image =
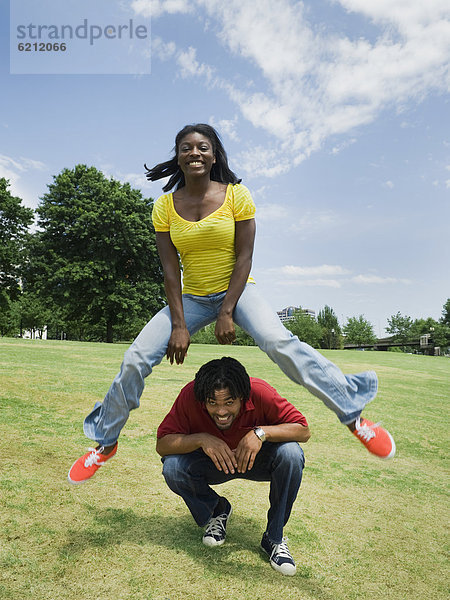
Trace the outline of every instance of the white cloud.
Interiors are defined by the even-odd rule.
[[[152,53],[157,56],[161,60],[167,60],[171,58],[175,55],[177,50],[176,46],[174,42],[164,42],[160,37],[156,37],[152,39]]]
[[[450,187],[450,179],[446,180],[445,185],[446,183],[446,188],[449,189]]]
[[[273,149],[269,149],[265,146],[256,146],[249,150],[238,153],[236,160],[241,170],[251,176],[262,175],[269,177],[274,177],[288,172],[291,167],[291,162],[287,156],[281,157],[279,152]]]
[[[171,14],[182,13],[186,13],[191,11],[194,3],[187,0],[132,0],[131,7],[136,13],[146,17],[152,17],[156,18],[165,13]]]
[[[239,141],[239,137],[236,130],[237,120],[237,116],[233,119],[223,119],[217,120],[212,116],[209,120],[209,124],[213,127],[217,129],[220,133],[226,135],[234,141]]]
[[[331,265],[323,264],[325,265],[304,267],[292,265],[287,265],[283,266],[280,270],[284,275],[291,276],[314,276],[322,276],[334,275],[332,276],[341,275],[345,275],[350,273],[348,270],[339,265]]]
[[[384,183],[384,186],[390,189],[393,189],[394,187],[394,183],[391,181],[389,180]]]
[[[4,155],[0,155],[0,176],[10,181],[10,192],[23,200],[25,205],[35,208],[37,201],[36,197],[29,189],[26,183],[26,176],[29,171],[44,171],[48,167],[41,161],[25,157],[14,158]]]
[[[379,284],[383,285],[388,284],[394,284],[399,283],[408,285],[412,283],[411,280],[405,279],[400,279],[392,277],[382,277],[375,275],[358,275],[350,279],[353,282],[359,284]]]
[[[185,51],[179,51],[177,55],[177,62],[180,68],[180,74],[183,78],[187,78],[193,76],[199,77],[204,76],[208,84],[211,82],[214,71],[212,67],[204,63],[198,62],[196,56],[196,48],[190,47]]]
[[[276,220],[280,220],[289,217],[289,212],[285,205],[282,205],[274,203],[268,203],[264,204],[257,204],[257,221],[267,221],[272,222]]]
[[[336,155],[357,141],[354,137],[339,144],[338,144],[331,149],[330,153],[334,155]]]
[[[336,228],[341,222],[342,218],[334,212],[330,210],[324,211],[307,211],[299,218],[289,226],[291,231],[304,233],[313,232],[331,227]]]
[[[342,287],[342,283],[339,281],[331,279],[313,279],[291,280],[293,281],[285,280],[279,281],[276,285],[285,286],[289,286],[298,285],[302,287],[327,287],[338,288]]]
[[[370,20],[378,30],[378,36],[374,41],[333,33],[307,20],[307,2],[289,0],[246,2],[239,0],[200,0],[163,2],[154,0],[153,14],[184,12],[197,8],[209,23],[217,23],[216,33],[221,43],[233,54],[248,61],[263,77],[263,83],[252,93],[240,87],[232,80],[220,80],[214,65],[198,61],[194,47],[175,53],[183,77],[205,77],[206,84],[221,87],[237,105],[242,115],[257,128],[263,128],[277,140],[272,153],[263,153],[259,156],[244,151],[241,156],[247,171],[272,177],[282,174],[320,148],[330,137],[348,133],[355,128],[373,122],[383,110],[393,106],[401,110],[407,103],[419,101],[432,91],[442,92],[449,88],[447,64],[450,47],[450,8],[446,0],[334,0],[343,9]],[[142,13],[150,8],[150,0],[135,0],[131,6]],[[335,145],[332,152],[339,151],[340,145]],[[175,55],[174,47],[165,49]]]
[[[17,159],[4,155],[0,155],[0,176],[9,179],[12,187],[16,185],[22,174],[30,170],[42,170],[46,169],[46,165],[40,161],[24,157],[21,157]]]
[[[278,278],[277,285],[290,286],[314,286],[338,288],[364,285],[392,285],[396,284],[405,285],[413,284],[411,280],[403,278],[389,277],[384,277],[373,274],[359,274],[352,277],[350,270],[340,265],[332,265],[324,264],[312,266],[285,265],[281,267],[267,269],[267,272],[271,279]]]

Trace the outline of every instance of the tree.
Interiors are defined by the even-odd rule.
[[[341,330],[338,319],[332,308],[326,305],[318,314],[317,321],[322,328],[322,336],[320,342],[320,348],[335,349],[340,347],[340,342]]]
[[[450,344],[450,327],[441,321],[439,322],[430,317],[426,319],[416,319],[413,324],[412,329],[412,339],[418,339],[423,335],[429,334],[435,346],[440,347],[443,352],[446,352]]]
[[[358,317],[352,317],[348,318],[343,330],[346,336],[346,339],[348,343],[359,345],[370,344],[374,343],[376,339],[372,324],[361,315]]]
[[[25,279],[25,285],[37,291],[41,297],[49,296],[61,310],[66,321],[80,321],[93,328],[102,323],[104,330],[103,339],[112,343],[114,326],[134,317],[149,318],[163,305],[163,277],[155,242],[155,236],[151,219],[152,201],[142,197],[141,192],[104,175],[93,167],[78,164],[73,170],[64,169],[49,186],[37,210],[39,228],[31,242],[30,260]]]
[[[443,307],[442,316],[440,320],[441,322],[449,327],[450,327],[450,297],[446,302]]]
[[[191,343],[198,344],[218,344],[217,338],[215,336],[215,321],[195,333],[191,338]],[[237,325],[235,325],[236,338],[232,345],[249,346],[255,346],[256,344],[253,338]]]
[[[45,329],[51,321],[55,311],[52,310],[51,303],[45,302],[30,290],[23,293],[16,304],[16,311],[18,312],[20,325],[20,335],[22,335],[24,330],[29,330],[33,338],[36,337],[42,338]]]
[[[20,294],[20,278],[21,266],[24,260],[24,246],[27,236],[28,228],[33,221],[33,210],[23,206],[20,198],[12,196],[9,190],[9,181],[4,178],[0,178],[0,310],[4,315],[10,311],[12,301],[18,298]]]
[[[295,335],[297,335],[299,339],[313,347],[318,348],[320,340],[322,336],[322,328],[312,316],[303,312],[301,308],[295,313],[293,318],[284,325]]]
[[[386,331],[394,336],[394,340],[407,345],[407,342],[412,340],[413,336],[413,320],[408,316],[402,316],[400,312],[395,315],[391,316],[388,320],[388,327],[386,327]]]

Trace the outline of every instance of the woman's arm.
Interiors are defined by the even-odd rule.
[[[230,280],[229,286],[216,322],[215,333],[216,337],[220,344],[231,344],[236,338],[234,325],[232,317],[234,309],[245,287],[251,269],[255,235],[256,229],[255,218],[242,221],[235,222],[235,248],[236,260]]]
[[[166,354],[168,360],[173,364],[174,360],[178,364],[184,363],[183,362],[190,344],[190,336],[185,323],[182,301],[181,279],[181,275],[178,256],[176,249],[172,242],[169,232],[156,232],[156,242],[159,255],[163,269],[165,290],[168,303],[170,309],[172,324],[172,331]]]

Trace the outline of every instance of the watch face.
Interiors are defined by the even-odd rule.
[[[262,428],[259,427],[254,430],[258,438],[263,442],[265,441],[265,433]]]

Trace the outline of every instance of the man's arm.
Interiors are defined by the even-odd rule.
[[[266,441],[275,442],[307,442],[311,434],[308,426],[305,426],[298,423],[284,423],[276,425],[267,425],[260,424],[266,435]],[[261,448],[263,443],[258,437],[252,429],[241,439],[236,449],[235,454],[237,462],[237,468],[238,472],[243,473],[252,468],[256,457]]]
[[[263,429],[266,435],[266,441],[277,442],[283,442],[294,441],[304,443],[308,441],[311,436],[310,430],[308,426],[305,426],[298,423],[283,423],[276,425],[267,425],[262,424],[260,425]]]
[[[234,473],[237,466],[237,461],[235,455],[226,443],[219,438],[207,433],[197,433],[195,434],[168,434],[157,440],[156,451],[162,456],[173,454],[184,454],[189,453],[201,448],[207,456],[209,456],[214,463],[217,469],[227,474]]]

